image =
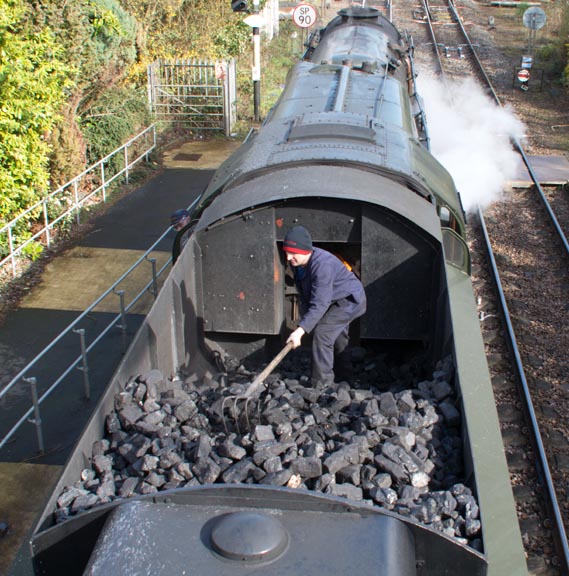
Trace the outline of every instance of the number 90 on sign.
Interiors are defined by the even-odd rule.
[[[308,28],[312,26],[316,23],[317,17],[317,13],[316,9],[312,6],[308,4],[300,4],[295,7],[293,14],[293,20],[296,25],[302,28]]]

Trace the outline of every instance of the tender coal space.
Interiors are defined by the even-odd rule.
[[[236,420],[224,398],[244,390],[255,374],[238,365],[232,372],[170,381],[158,369],[132,377],[114,398],[115,411],[105,417],[106,436],[93,444],[92,468],[84,470],[74,486],[66,486],[58,499],[57,521],[113,500],[189,486],[214,483],[264,484],[314,490],[378,506],[412,518],[474,547],[481,549],[479,509],[471,490],[463,484],[461,417],[452,383],[454,368],[451,357],[439,361],[427,380],[420,362],[391,365],[384,355],[371,355],[363,349],[354,349],[355,384],[343,382],[320,388],[309,387],[309,358],[298,351],[292,352],[267,380],[268,388],[248,410],[250,429],[242,418]],[[239,401],[240,414],[245,406]]]

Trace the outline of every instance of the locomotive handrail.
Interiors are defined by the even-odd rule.
[[[419,140],[425,143],[426,150],[430,150],[430,139],[426,119],[426,115],[421,103],[421,99],[418,97],[416,81],[417,73],[416,75],[414,64],[414,43],[412,35],[409,35],[405,38],[409,48],[409,62],[410,76],[409,80],[412,84],[413,92],[410,96],[416,104],[418,111],[415,115],[415,121],[419,135]]]

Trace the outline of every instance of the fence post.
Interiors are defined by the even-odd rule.
[[[103,198],[103,202],[106,202],[106,191],[105,172],[104,163],[105,162],[101,161],[101,176],[102,184]]]
[[[129,171],[128,150],[128,146],[127,144],[124,148],[124,154],[125,174],[125,181],[127,185],[129,182]]]
[[[120,300],[120,306],[121,324],[117,325],[117,326],[122,332],[123,348],[123,352],[126,352],[127,346],[126,340],[127,338],[127,319],[124,300],[124,290],[118,290],[113,292],[118,295]]]
[[[30,418],[29,422],[35,425],[36,429],[37,440],[40,453],[44,453],[44,441],[43,437],[42,424],[39,402],[37,392],[37,381],[35,377],[30,377],[23,380],[31,384],[31,390],[32,398],[34,409],[34,418]]]
[[[152,269],[152,283],[151,290],[153,297],[154,300],[156,300],[158,294],[157,277],[157,273],[156,258],[145,258],[151,263]]]
[[[73,183],[74,191],[75,206],[76,220],[77,224],[80,225],[80,208],[79,204],[78,187],[78,183],[77,179],[74,179]]]
[[[16,277],[17,273],[16,266],[16,262],[14,254],[14,244],[13,240],[12,231],[13,227],[9,225],[8,230],[8,237],[12,267],[12,273],[14,278]]]
[[[50,237],[49,222],[49,218],[47,208],[47,199],[44,199],[42,203],[44,219],[44,225],[46,237],[46,243],[49,248],[51,239]]]
[[[86,400],[90,400],[90,391],[89,370],[86,345],[85,342],[85,329],[72,330],[79,335],[80,341],[81,352],[82,360],[82,366],[78,366],[77,369],[83,372],[84,388],[84,392]]]

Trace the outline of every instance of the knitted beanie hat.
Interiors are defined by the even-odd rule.
[[[283,251],[299,254],[310,254],[313,250],[312,239],[307,229],[302,226],[295,226],[288,231],[284,239],[283,246]]]

